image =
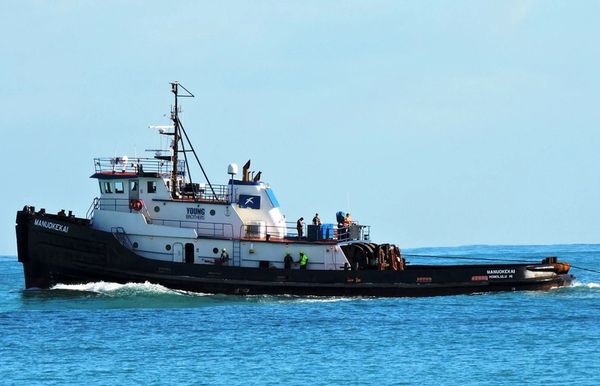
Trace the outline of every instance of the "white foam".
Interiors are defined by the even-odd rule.
[[[99,281],[101,282],[96,282],[81,284],[57,284],[50,289],[55,290],[61,290],[74,291],[89,292],[101,294],[116,294],[120,293],[133,294],[168,294],[181,295],[204,296],[207,294],[189,292],[170,289],[161,285],[151,283],[147,281],[143,283],[130,283],[122,284],[111,282]]]
[[[573,281],[572,287],[583,287],[592,289],[596,289],[600,288],[600,283],[593,283],[595,282],[588,283],[584,283],[575,281],[574,283]]]
[[[340,297],[328,296],[324,297],[318,296],[287,295],[250,295],[246,297],[249,299],[257,299],[260,301],[286,303],[292,302],[293,303],[330,303],[351,301],[362,300],[366,298],[354,297]]]
[[[342,297],[326,297],[320,298],[314,297],[316,298],[308,297],[302,297],[295,299],[295,302],[302,303],[332,303],[339,302],[352,301],[356,301],[357,299],[356,298]]]

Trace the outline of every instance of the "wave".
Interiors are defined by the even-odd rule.
[[[339,302],[354,301],[366,299],[373,299],[366,297],[354,297],[332,296],[297,295],[280,294],[282,295],[247,295],[242,298],[251,302],[253,301],[269,303],[330,303]]]
[[[154,284],[147,281],[143,283],[128,283],[124,284],[100,281],[82,284],[58,284],[52,287],[51,290],[69,291],[93,293],[110,296],[123,296],[158,295],[199,296],[204,296],[209,295],[204,293],[197,293],[171,289],[158,284]]]
[[[233,302],[274,304],[328,303],[368,301],[378,298],[366,297],[318,296],[284,295],[252,295],[242,296],[191,292],[187,291],[171,289],[161,285],[148,282],[119,284],[119,283],[99,281],[85,284],[58,284],[52,287],[50,291],[59,291],[65,295],[77,297],[88,294],[96,295],[107,298],[134,299],[141,297],[148,300],[165,301],[178,304],[182,302],[188,304],[190,300],[196,304],[193,299],[203,298],[202,302],[221,303],[226,304]],[[600,289],[600,282],[590,282],[574,281],[570,287],[577,292],[587,293],[591,295]],[[564,291],[566,287],[559,287]]]
[[[226,300],[239,302],[260,303],[325,303],[349,301],[354,301],[362,298],[350,297],[332,297],[289,295],[248,295],[244,296],[204,293],[201,293],[171,289],[161,285],[151,283],[147,281],[143,283],[130,283],[124,284],[100,281],[82,284],[58,284],[50,288],[51,291],[59,291],[63,293],[76,295],[79,294],[90,294],[104,296],[114,298],[133,298],[137,297],[160,298],[175,296],[180,299],[203,297],[208,300],[207,297],[219,302]]]
[[[350,302],[354,302],[358,300],[369,300],[375,298],[359,297],[303,297],[301,298],[297,298],[295,302],[302,303],[325,303]]]
[[[574,282],[573,282],[571,286],[574,287],[581,287],[591,289],[600,289],[600,283],[592,282],[587,283],[576,281]]]

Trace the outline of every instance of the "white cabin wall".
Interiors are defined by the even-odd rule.
[[[282,238],[287,234],[285,219],[279,207],[274,207],[265,190],[267,186],[261,182],[255,185],[234,185],[234,192],[235,202],[233,206],[243,223],[247,225],[260,224],[264,227],[264,233],[261,229],[261,235],[268,234],[277,237]],[[244,208],[240,201],[240,195],[250,195],[260,197],[260,209]]]
[[[150,221],[155,224],[176,227],[196,228],[200,235],[211,237],[215,237],[238,238],[242,227],[242,221],[229,204],[218,204],[189,201],[175,201],[158,199],[156,200],[148,200],[144,202]]]
[[[158,237],[147,237],[143,235],[131,235],[130,240],[133,246],[132,250],[136,253],[147,258],[166,261],[184,262],[185,256],[185,245],[189,243],[194,244],[194,264],[215,264],[215,260],[220,258],[223,248],[227,249],[231,260],[232,256],[233,241],[229,240],[211,239],[192,239],[180,238]],[[182,258],[177,252],[176,244],[180,244],[183,248],[184,254]]]
[[[156,260],[184,262],[185,244],[194,244],[194,264],[214,264],[216,259],[220,258],[222,249],[227,248],[232,266],[259,267],[261,261],[268,261],[270,267],[283,268],[285,255],[289,253],[295,262],[299,261],[299,253],[304,252],[309,258],[308,269],[321,270],[342,270],[347,260],[340,247],[334,244],[299,242],[282,242],[287,232],[285,218],[275,199],[271,200],[266,190],[268,186],[262,183],[252,184],[234,184],[233,203],[217,203],[194,201],[172,200],[164,179],[156,176],[99,180],[101,206],[94,211],[91,226],[96,229],[114,233],[118,227],[126,234],[128,247],[141,256]],[[143,204],[141,212],[129,208],[129,180],[138,180],[137,192]],[[260,208],[244,207],[239,201],[240,195],[260,197]],[[148,192],[148,181],[155,181],[156,192]],[[115,183],[122,183],[123,193],[115,193]],[[249,229],[260,229],[258,234],[249,234]],[[111,187],[110,192],[106,192],[105,185],[107,181]],[[255,236],[256,240],[239,239]],[[296,263],[294,269],[299,269]]]
[[[139,177],[140,187],[139,189],[140,193],[140,199],[170,199],[170,193],[167,188],[164,179],[160,178]],[[156,185],[156,192],[152,193],[148,192],[148,182],[154,182]]]
[[[348,261],[341,250],[337,245],[293,243],[271,243],[259,241],[242,241],[240,245],[241,259],[241,265],[245,267],[258,267],[261,261],[269,261],[270,266],[277,268],[284,268],[284,258],[289,252],[295,263],[299,261],[301,251],[308,256],[308,269],[321,270],[325,269],[332,270],[338,270],[343,269],[344,265]],[[296,263],[294,268],[299,268]]]

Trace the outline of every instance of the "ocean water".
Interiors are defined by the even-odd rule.
[[[600,273],[576,269],[571,270],[578,278],[572,287],[540,292],[519,292],[424,298],[326,298],[279,296],[253,296],[241,297],[180,292],[149,283],[122,285],[104,282],[81,285],[59,285],[49,290],[23,290],[22,268],[14,256],[0,257],[0,384],[62,384],[279,385],[309,384],[314,385],[399,385],[408,384],[435,385],[519,385],[600,384]],[[600,245],[560,245],[556,246],[487,246],[418,249],[404,252],[413,254],[467,256],[537,260],[549,255],[556,255],[578,267],[600,271]],[[410,262],[419,263],[434,260],[411,257]]]

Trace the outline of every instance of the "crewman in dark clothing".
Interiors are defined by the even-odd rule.
[[[229,259],[229,255],[225,248],[223,248],[222,251],[220,258],[218,260],[218,264],[221,265],[228,265]]]
[[[284,268],[287,269],[291,269],[293,263],[293,259],[291,255],[288,253],[287,253],[284,258]]]
[[[297,220],[297,224],[298,238],[302,240],[303,234],[304,223],[304,219],[305,218],[301,217]]]
[[[313,225],[320,226],[321,224],[321,220],[318,213],[316,213],[315,216],[312,221]]]

